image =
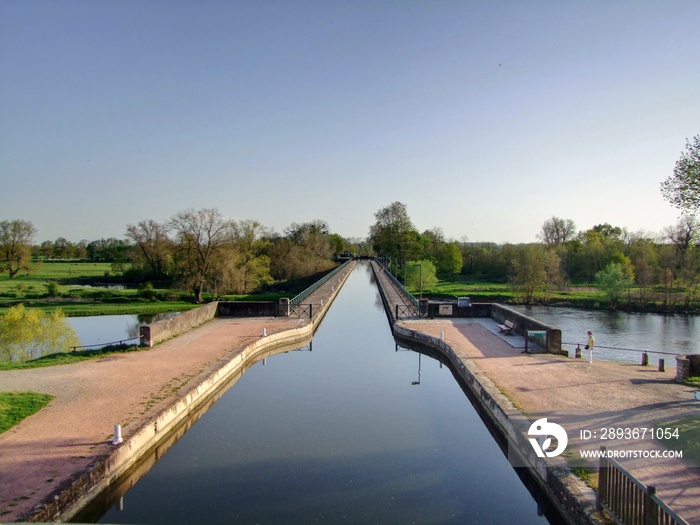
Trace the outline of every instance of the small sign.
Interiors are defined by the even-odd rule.
[[[453,313],[453,306],[451,305],[439,305],[439,315],[444,316],[451,316]]]
[[[471,306],[471,302],[469,297],[460,297],[457,299],[457,303],[458,307],[469,307]]]

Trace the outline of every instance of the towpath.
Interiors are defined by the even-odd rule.
[[[475,366],[532,421],[544,417],[563,426],[569,435],[569,447],[573,450],[598,450],[601,444],[622,454],[635,451],[674,450],[673,438],[664,444],[648,438],[649,431],[645,439],[599,439],[610,429],[673,427],[679,421],[700,420],[700,402],[694,398],[695,388],[675,383],[675,368],[660,373],[657,367],[579,359],[536,353],[524,354],[525,341],[522,336],[501,334],[495,321],[488,319],[445,319],[419,320],[400,319],[398,323],[402,326],[445,341],[453,348],[459,359]],[[692,461],[667,458],[628,458],[618,460],[643,483],[656,486],[658,495],[675,511],[691,523],[700,524],[700,466]],[[373,262],[392,312],[396,304],[404,305],[403,297]],[[598,460],[579,461],[581,453],[575,461],[595,467]],[[591,439],[581,440],[581,431],[591,431]]]
[[[193,386],[222,360],[241,352],[248,344],[261,338],[264,329],[268,335],[310,324],[309,318],[217,318],[151,349],[127,354],[116,354],[75,364],[16,371],[0,371],[0,391],[30,391],[51,394],[56,398],[46,407],[0,435],[0,523],[27,519],[39,505],[54,497],[67,483],[97,459],[108,454],[111,450],[114,424],[121,424],[124,438],[142,422],[165,410],[179,397],[179,393]],[[338,283],[334,278],[322,286],[303,303],[313,305],[314,317],[328,304]]]

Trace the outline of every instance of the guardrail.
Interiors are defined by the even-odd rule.
[[[597,501],[598,510],[607,510],[618,524],[631,525],[689,525],[687,521],[682,518],[655,494],[656,490],[652,485],[646,486],[613,459],[605,456],[606,447],[601,447],[601,453],[599,465],[599,483]]]
[[[322,278],[290,300],[290,307],[295,308],[298,306],[312,294],[321,286],[345,268],[351,261],[350,259],[327,274]]]
[[[419,312],[419,301],[395,278],[387,268],[382,266],[384,273],[389,279],[392,283],[403,296],[406,302],[411,305],[416,309],[416,312]]]
[[[106,343],[102,343],[90,345],[79,345],[71,347],[71,352],[75,352],[78,349],[83,349],[103,347],[119,344],[123,344],[129,341],[138,340],[140,341],[143,336],[138,336],[133,338],[118,340],[120,341],[115,341]]]

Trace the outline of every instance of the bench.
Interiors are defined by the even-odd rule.
[[[500,332],[505,334],[506,335],[511,335],[514,328],[514,322],[506,320],[504,324],[500,324],[498,325],[499,329]]]

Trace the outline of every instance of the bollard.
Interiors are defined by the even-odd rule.
[[[121,433],[121,425],[117,424],[115,425],[114,426],[114,438],[111,444],[115,445],[123,442],[122,436]]]
[[[648,356],[647,352],[643,352],[642,356],[642,360],[641,365],[644,366],[648,366]]]
[[[440,340],[444,340],[444,331],[441,331],[440,334]]]
[[[320,302],[320,306],[323,306],[324,304],[323,299],[321,299]]]
[[[665,364],[664,359],[659,359],[659,370],[660,372],[664,372],[665,370]]]
[[[266,328],[263,328],[262,333],[262,337],[266,337],[267,335]]]
[[[581,347],[580,349],[580,344],[577,344],[577,346],[575,350],[575,358],[579,358],[579,360],[582,356]]]

